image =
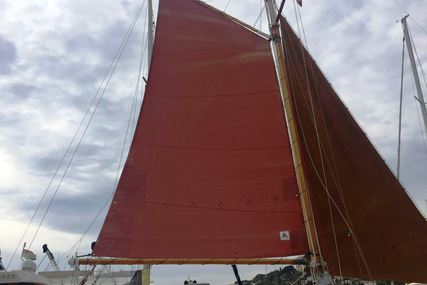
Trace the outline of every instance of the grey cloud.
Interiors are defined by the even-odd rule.
[[[59,197],[55,202],[48,216],[47,215],[46,225],[51,228],[72,233],[82,234],[82,229],[86,229],[90,224],[96,215],[97,213],[109,198],[111,193],[111,188],[106,188],[110,191],[97,191],[97,193],[86,193],[70,197]],[[103,215],[97,219],[95,226],[91,228],[90,234],[96,236],[99,230],[100,225],[102,224],[105,214],[106,208]],[[68,221],[65,224],[64,221]]]
[[[11,71],[12,65],[16,62],[17,58],[17,51],[16,47],[14,43],[1,36],[0,37],[0,74],[9,74]]]
[[[121,44],[129,27],[130,23],[122,20],[118,20],[109,24],[107,28],[100,34],[94,35],[82,35],[81,33],[77,33],[69,36],[69,37],[65,42],[66,52],[72,53],[87,52],[101,57],[105,65],[109,64],[113,58]],[[124,53],[124,58],[128,57],[130,60],[134,59],[137,51],[135,48],[139,45],[137,39],[142,39],[141,23],[142,19],[139,19],[138,23],[129,39],[128,45]],[[145,33],[144,29],[143,33]]]
[[[26,83],[15,83],[17,84],[13,84],[9,87],[9,91],[12,96],[18,100],[23,100],[27,99],[32,96],[35,92],[40,91],[38,87],[34,85]]]
[[[91,186],[96,186],[93,192],[83,191],[79,194],[67,195],[62,192],[58,192],[57,196],[45,218],[44,224],[52,229],[69,232],[69,233],[82,234],[83,230],[87,228],[106,202],[110,198],[112,191],[110,185],[107,185],[100,180],[98,181],[102,182]],[[25,215],[28,221],[33,214],[33,208],[34,210],[39,202],[36,200],[24,199],[19,207],[21,212],[26,214]],[[54,189],[51,189],[35,217],[35,224],[38,224],[44,213],[51,197]],[[90,235],[96,235],[108,207],[103,210],[103,215],[98,218],[95,225],[91,228]]]
[[[93,67],[84,62],[78,60],[74,61],[69,58],[64,58],[60,56],[45,55],[36,59],[37,69],[39,75],[44,75],[50,77],[48,78],[70,81],[81,84],[87,84],[96,81],[98,74],[94,72]]]

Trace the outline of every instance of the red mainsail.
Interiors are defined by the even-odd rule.
[[[126,164],[94,251],[97,256],[141,258],[250,258],[286,256],[304,254],[308,249],[288,135],[270,47],[268,40],[228,18],[224,14],[197,1],[181,0],[160,0],[155,43],[149,78],[140,118]]]

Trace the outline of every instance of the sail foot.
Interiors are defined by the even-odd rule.
[[[203,258],[186,259],[182,258],[143,258],[139,259],[125,258],[116,258],[96,257],[91,258],[71,258],[68,263],[72,266],[85,265],[133,265],[144,264],[157,265],[161,264],[178,265],[198,264],[199,265],[222,265],[220,264],[228,265],[232,264],[249,265],[307,265],[307,259],[299,257],[300,258],[247,258],[235,259],[227,258],[223,259]]]

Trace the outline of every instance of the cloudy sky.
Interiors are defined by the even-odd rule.
[[[7,266],[47,186],[106,73],[138,9],[144,1],[138,0],[73,0],[0,0],[0,245],[4,262]],[[367,0],[353,1],[305,0],[302,13],[309,49],[344,101],[392,169],[396,169],[397,136],[402,34],[401,25],[395,22],[407,11],[427,31],[427,1],[421,0],[408,1],[404,0],[385,1]],[[77,242],[112,193],[135,90],[145,18],[143,13],[137,23],[89,127],[40,230],[31,247],[42,259],[41,245],[46,242],[59,257]],[[401,181],[420,207],[424,210],[423,199],[427,199],[427,143],[421,132],[419,107],[414,99],[415,91],[408,61],[405,76],[405,91],[403,123]],[[217,266],[169,266],[153,269],[154,284],[178,284],[189,275],[201,281],[208,281],[216,285],[234,282],[231,269]],[[261,0],[233,0],[227,5],[228,0],[210,0],[209,3],[252,25],[260,12]],[[61,168],[24,239],[30,243],[47,206],[65,170]],[[409,19],[418,52],[427,70],[427,34]],[[79,254],[87,253],[89,243],[95,239],[105,213],[103,211],[78,247]],[[243,278],[251,278],[258,272],[265,272],[269,267],[242,267]],[[295,19],[292,2],[285,4],[285,13],[293,24]],[[256,25],[266,31],[266,19],[264,15]],[[16,256],[10,269],[19,265]],[[84,131],[83,127],[74,142],[74,146]],[[72,154],[65,158],[66,166]],[[39,269],[45,269],[46,262]]]

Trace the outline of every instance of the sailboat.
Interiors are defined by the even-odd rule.
[[[315,273],[369,280],[390,280],[406,282],[427,282],[427,223],[404,189],[365,135],[281,13],[277,13],[272,1],[266,1],[271,30],[270,37],[202,2],[191,0],[160,0],[151,66],[144,100],[130,152],[111,205],[94,249],[95,257],[78,259],[79,264],[284,264],[304,263]]]
[[[427,223],[393,173],[365,135],[286,20],[270,0],[265,0],[272,34],[267,35],[198,0],[160,0],[153,51],[144,100],[129,154],[107,215],[93,251],[93,256],[73,259],[74,265],[126,264],[304,264],[311,273],[314,283],[333,283],[332,277],[411,282],[427,282]]]

